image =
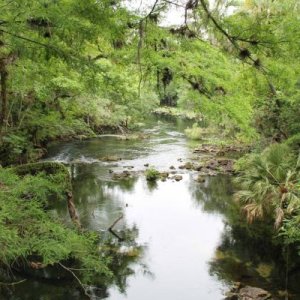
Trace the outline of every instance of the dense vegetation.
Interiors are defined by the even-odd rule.
[[[45,155],[47,145],[51,140],[92,137],[105,130],[123,131],[132,128],[157,106],[171,106],[186,112],[201,115],[202,126],[215,128],[227,138],[254,145],[252,153],[242,158],[237,165],[240,189],[236,196],[249,223],[265,220],[267,226],[274,226],[273,235],[279,238],[282,244],[300,248],[300,168],[299,163],[300,63],[300,31],[299,20],[300,6],[298,0],[275,0],[215,1],[214,5],[205,0],[173,1],[157,0],[145,12],[135,13],[127,9],[122,1],[47,0],[43,1],[19,0],[14,1],[0,0],[0,99],[1,103],[0,126],[0,159],[2,166],[13,166],[35,161]],[[46,211],[50,200],[63,201],[67,187],[61,184],[61,172],[48,176],[41,170],[35,174],[18,174],[15,168],[1,168],[0,173],[0,225],[1,265],[17,267],[25,262],[50,265],[74,259],[81,269],[93,269],[93,272],[81,272],[86,283],[95,272],[109,278],[111,274],[106,259],[101,260],[94,235],[63,224]],[[185,18],[180,26],[160,26],[163,15],[174,5],[182,8]],[[201,134],[201,129],[195,125],[190,136]]]

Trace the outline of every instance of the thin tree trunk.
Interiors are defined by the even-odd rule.
[[[76,210],[72,191],[67,191],[67,203],[69,214],[71,218],[71,219],[78,229],[81,229],[81,226],[79,217]]]
[[[8,107],[7,100],[7,85],[8,73],[6,67],[5,61],[2,60],[0,64],[0,69],[1,83],[0,81],[1,88],[1,92],[0,96],[1,100],[1,105],[0,124],[0,134],[3,130],[3,127],[7,125],[7,105]]]
[[[0,117],[0,136],[3,131],[3,127],[8,125],[8,105],[7,90],[8,72],[7,67],[13,63],[16,60],[17,56],[16,54],[12,52],[8,56],[0,58],[0,78],[1,76],[0,82],[0,86],[1,90],[0,95],[1,108]]]

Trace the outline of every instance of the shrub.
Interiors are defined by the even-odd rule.
[[[97,234],[90,232],[80,232],[74,227],[68,227],[47,211],[47,199],[53,198],[54,196],[59,195],[60,201],[64,200],[65,190],[65,174],[60,172],[53,174],[47,175],[43,172],[33,175],[18,176],[12,169],[7,169],[1,168],[0,173],[0,242],[1,247],[0,260],[0,264],[8,268],[26,265],[29,268],[35,265],[40,265],[44,267],[52,265],[57,265],[61,262],[68,261],[73,261],[79,269],[86,270],[77,274],[86,283],[91,282],[95,276],[102,276],[102,278],[109,278],[112,274],[108,267],[109,261],[106,257],[102,257],[98,249],[98,238]]]
[[[192,127],[193,128],[187,128],[185,131],[186,136],[191,139],[194,140],[200,140],[202,136],[203,130],[202,128],[198,127],[197,123],[194,123]]]
[[[159,171],[157,171],[157,170],[153,168],[149,168],[148,170],[147,168],[145,175],[146,173],[146,180],[149,181],[155,181],[159,179],[160,175]]]
[[[240,203],[246,215],[247,219],[250,223],[257,219],[273,219],[274,224],[277,229],[281,227],[284,220],[287,218],[293,217],[296,212],[297,215],[300,208],[300,192],[299,188],[300,174],[300,161],[288,146],[284,144],[273,144],[267,148],[260,154],[251,154],[247,155],[240,160],[235,168],[240,171],[240,175],[236,180],[240,185],[240,191],[235,194],[236,198]]]

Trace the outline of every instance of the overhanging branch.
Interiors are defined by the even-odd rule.
[[[209,20],[211,20],[214,25],[217,29],[219,31],[224,35],[239,53],[240,58],[242,54],[244,54],[243,59],[247,58],[252,61],[254,67],[260,71],[265,77],[268,83],[270,90],[273,95],[276,95],[276,89],[272,82],[270,80],[266,70],[259,59],[254,59],[250,51],[247,49],[242,48],[237,42],[237,40],[226,31],[219,23],[214,17],[209,10],[205,1],[206,0],[200,0],[200,3]]]

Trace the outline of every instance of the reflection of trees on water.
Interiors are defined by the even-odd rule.
[[[248,285],[257,286],[272,291],[275,287],[278,289],[283,289],[284,277],[284,264],[280,268],[281,255],[281,251],[273,245],[267,240],[255,240],[248,236],[246,231],[238,227],[234,227],[226,226],[221,238],[219,245],[216,250],[214,258],[209,262],[210,268],[210,274],[217,276],[218,279],[228,284],[235,282],[241,282]]]
[[[122,191],[125,192],[132,192],[134,189],[136,183],[138,179],[138,177],[136,176],[128,178],[127,178],[123,180],[113,181],[109,181],[107,182],[107,186],[111,188],[117,188]]]
[[[191,179],[189,188],[192,194],[194,201],[195,205],[201,206],[204,211],[211,213],[216,213],[224,215],[226,218],[238,209],[234,202],[232,198],[233,190],[231,179],[229,176],[218,176],[214,177],[207,177],[203,183],[198,183]]]
[[[200,205],[204,211],[222,214],[224,218],[225,225],[221,240],[215,252],[214,257],[209,263],[210,267],[210,274],[216,276],[219,280],[229,284],[239,281],[245,284],[261,287],[271,291],[275,289],[284,289],[283,282],[284,284],[285,266],[281,248],[275,245],[272,239],[273,230],[272,226],[267,226],[263,223],[257,222],[249,226],[246,222],[237,205],[233,200],[233,188],[230,177],[226,176],[218,176],[216,177],[206,178],[205,183],[200,183],[191,182],[190,189],[194,198],[196,205]]]
[[[115,285],[119,290],[121,294],[126,294],[126,290],[128,286],[128,280],[131,276],[135,275],[137,269],[141,270],[146,275],[151,276],[151,272],[148,269],[147,265],[143,261],[144,254],[147,249],[146,245],[141,245],[137,243],[139,231],[137,227],[133,226],[132,228],[126,228],[117,231],[117,234],[122,237],[122,243],[116,238],[112,235],[107,235],[104,242],[102,240],[100,248],[101,253],[110,259],[109,269],[113,272],[113,276],[112,281],[107,284],[106,288],[109,289],[110,286]]]
[[[114,226],[113,233],[105,231],[124,211],[126,204],[123,200],[123,193],[133,191],[136,182],[138,178],[126,178],[125,180],[111,181],[107,169],[100,168],[96,165],[92,171],[90,165],[86,170],[85,166],[78,167],[76,178],[74,180],[74,192],[77,209],[79,210],[83,225],[94,230],[104,229],[101,235],[100,247],[102,255],[110,258],[111,262],[109,266],[113,273],[113,278],[112,282],[108,283],[105,290],[112,285],[116,285],[121,293],[126,293],[128,278],[136,273],[133,267],[138,265],[145,273],[149,272],[146,266],[142,261],[145,249],[145,246],[140,245],[136,242],[138,235],[138,228],[134,226],[130,228],[126,225],[126,221],[124,217]],[[104,287],[100,289],[96,287],[93,291],[100,297]]]
[[[151,274],[143,260],[144,254],[146,246],[137,244],[139,231],[136,226],[128,227],[125,216],[114,226],[114,230],[119,239],[107,230],[118,217],[123,214],[127,204],[123,200],[123,196],[124,192],[129,193],[134,190],[135,184],[138,178],[129,178],[125,180],[112,181],[108,169],[102,167],[97,164],[75,164],[73,167],[73,189],[76,208],[78,210],[83,227],[100,232],[99,237],[99,248],[101,254],[110,259],[109,266],[113,274],[112,280],[104,283],[102,278],[96,278],[89,289],[89,293],[93,294],[96,299],[106,299],[109,295],[109,287],[116,286],[122,294],[126,292],[129,277],[135,274],[137,270],[142,272],[146,276]],[[57,291],[56,299],[82,299],[82,293],[72,286],[69,286],[70,282],[64,282],[62,286],[51,280],[43,281],[38,280],[36,281],[29,281],[25,286],[28,291],[28,299],[24,295],[24,300],[31,299],[32,295],[32,285],[41,287],[35,291],[39,298],[45,297],[46,300],[48,296],[53,294],[49,291],[55,287]],[[65,203],[59,203],[55,208],[61,218],[68,219]],[[18,290],[13,294],[18,296]]]
[[[82,223],[87,228],[95,230],[103,229],[107,229],[110,225],[123,211],[125,204],[122,200],[124,192],[129,192],[133,190],[137,178],[130,178],[125,180],[115,181],[111,181],[111,176],[107,169],[102,168],[97,165],[77,165],[77,176],[73,179],[74,197],[76,207],[79,212]]]
[[[121,243],[111,235],[107,235],[104,241],[100,242],[100,253],[110,259],[109,266],[113,274],[112,280],[106,282],[100,277],[95,279],[87,289],[89,294],[93,295],[94,299],[107,299],[109,296],[109,287],[116,286],[122,294],[126,294],[126,290],[128,286],[128,281],[131,276],[135,275],[137,271],[141,272],[145,275],[152,276],[147,266],[143,261],[143,257],[147,247],[136,242],[139,232],[137,226],[130,228],[125,228],[117,232],[125,239]],[[23,283],[14,286],[0,285],[0,299],[15,300],[49,299],[62,300],[68,299],[79,300],[83,299],[82,289],[74,283],[71,278],[67,279],[60,278],[60,273],[56,273],[53,277],[43,278],[31,278]],[[2,273],[0,268],[0,282],[11,282],[11,273]],[[12,281],[18,281],[24,279],[24,277],[16,274]]]
[[[158,185],[157,181],[149,181],[147,180],[146,182],[147,188],[150,193],[154,192],[158,187]]]
[[[226,226],[221,238],[221,240],[215,252],[215,257],[209,262],[210,268],[210,274],[216,276],[219,280],[229,284],[233,282],[241,282],[247,285],[260,287],[276,294],[280,290],[285,291],[286,271],[286,264],[282,249],[279,245],[274,244],[271,238],[268,238],[268,232],[265,236],[261,235],[263,231],[263,224],[254,224],[255,228],[250,231],[244,226],[234,225]],[[299,281],[300,277],[299,269],[295,270],[291,267],[293,262],[290,262],[290,268],[288,280],[288,288],[291,295],[289,299],[294,300],[299,299],[300,293]],[[257,233],[255,227],[257,230],[261,233]]]

